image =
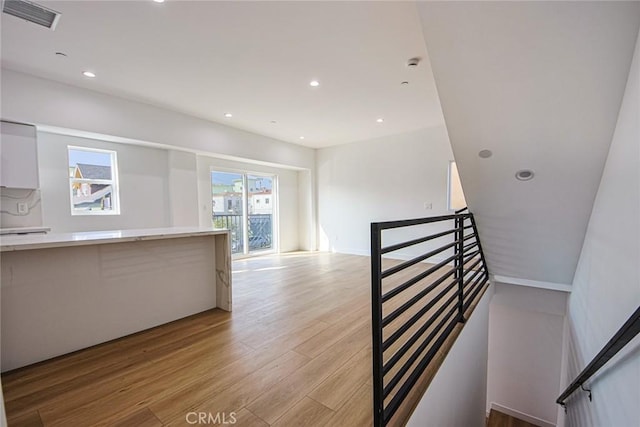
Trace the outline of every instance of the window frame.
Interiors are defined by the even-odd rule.
[[[246,223],[248,230],[249,201],[248,176],[261,177],[272,179],[272,192],[271,197],[274,203],[270,203],[272,210],[272,248],[263,250],[249,251],[248,233],[243,231],[243,252],[231,254],[233,260],[241,259],[273,253],[280,253],[280,230],[279,217],[280,213],[279,196],[279,183],[280,177],[278,173],[274,172],[256,172],[248,169],[220,166],[209,164],[209,178],[215,172],[237,174],[242,176],[242,189],[243,197],[238,201],[241,205],[243,210],[243,227]]]
[[[111,163],[111,179],[91,179],[68,177],[68,182],[70,210],[72,216],[85,216],[120,215],[119,181],[118,176],[117,152],[113,150],[100,149],[87,147],[67,145],[67,171],[70,167],[69,155],[71,150],[76,151],[82,151],[94,153],[109,154]],[[112,189],[112,209],[108,210],[81,210],[75,208],[73,200],[73,183],[84,183],[106,185],[111,185]]]

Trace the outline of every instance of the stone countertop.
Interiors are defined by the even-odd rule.
[[[0,236],[0,252],[40,249],[75,246],[116,243],[128,242],[144,240],[154,240],[209,235],[216,235],[230,233],[225,229],[216,229],[204,227],[169,227],[163,228],[116,230],[63,233],[12,235]]]

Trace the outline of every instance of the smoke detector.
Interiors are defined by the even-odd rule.
[[[417,57],[413,57],[415,58],[410,58],[407,62],[407,67],[414,68],[412,67],[417,67],[419,63],[421,60],[421,58]]]
[[[54,30],[62,14],[37,4],[26,0],[4,0],[3,5],[3,12],[21,19],[31,22],[49,29]]]

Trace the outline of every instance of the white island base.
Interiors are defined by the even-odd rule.
[[[1,371],[7,371],[131,334],[216,307],[231,312],[231,257],[228,231],[194,228],[162,229],[17,236],[9,236],[1,238],[1,336]]]

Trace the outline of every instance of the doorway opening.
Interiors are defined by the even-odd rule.
[[[231,248],[233,256],[253,255],[257,253],[271,252],[276,251],[277,246],[275,229],[277,225],[276,215],[277,197],[277,177],[273,175],[263,175],[250,173],[232,172],[213,170],[211,174],[212,202],[212,218],[214,227],[221,228],[228,228],[231,233]]]

